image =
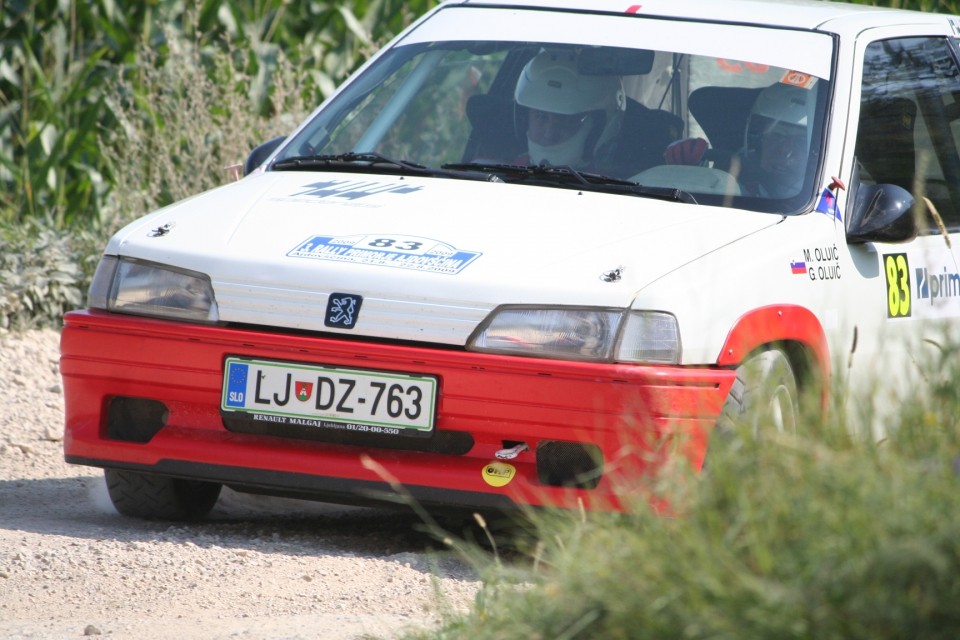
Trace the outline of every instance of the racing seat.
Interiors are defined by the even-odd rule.
[[[711,147],[706,158],[713,161],[717,168],[728,170],[732,157],[743,148],[745,141],[744,137],[750,112],[762,88],[743,88],[737,87],[705,86],[692,91],[688,100],[688,109],[701,127],[706,135]]]
[[[615,168],[614,172],[625,177],[631,176],[663,162],[663,152],[669,144],[679,139],[683,131],[683,121],[677,116],[665,110],[650,108],[628,97],[623,122],[616,146],[608,165]]]

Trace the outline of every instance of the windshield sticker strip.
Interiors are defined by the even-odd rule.
[[[426,238],[388,234],[368,234],[349,236],[311,236],[287,253],[288,257],[304,258],[398,268],[449,275],[457,275],[483,253],[458,249],[448,244]]]

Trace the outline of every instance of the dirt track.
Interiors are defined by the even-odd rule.
[[[433,552],[434,538],[420,531],[416,517],[408,514],[247,496],[225,491],[209,519],[201,524],[175,525],[134,520],[118,516],[109,503],[100,470],[68,465],[62,461],[63,396],[58,371],[58,333],[46,331],[0,335],[0,457],[0,638],[62,639],[101,635],[117,639],[321,638],[327,640],[400,637],[406,628],[436,625],[444,608],[465,609],[480,586],[471,569],[449,552]]]

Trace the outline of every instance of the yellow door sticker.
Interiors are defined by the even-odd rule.
[[[908,260],[906,253],[884,254],[884,266],[886,274],[888,311],[888,318],[907,317],[911,316],[911,293]]]
[[[484,466],[482,473],[482,477],[487,484],[494,487],[502,487],[508,484],[514,477],[516,473],[515,467],[509,464],[501,462],[492,462]]]

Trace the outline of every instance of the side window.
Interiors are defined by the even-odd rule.
[[[886,40],[870,43],[865,52],[860,119],[856,150],[862,182],[897,184],[911,192],[926,213],[926,219],[920,226],[926,232],[938,232],[937,214],[949,230],[960,230],[960,73],[956,58],[947,39],[930,37]]]

